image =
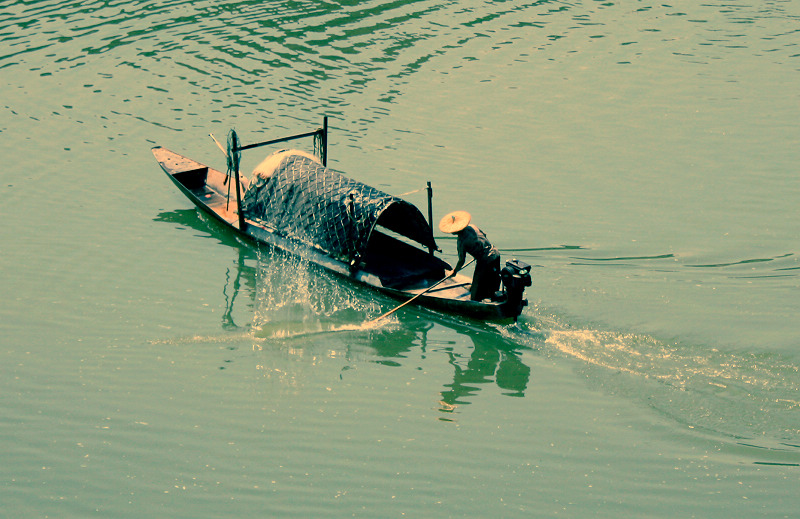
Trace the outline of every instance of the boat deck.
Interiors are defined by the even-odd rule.
[[[165,170],[186,194],[200,202],[200,207],[204,206],[216,216],[231,225],[238,227],[238,215],[236,211],[235,186],[230,185],[231,197],[228,197],[228,178],[226,174],[206,166],[194,160],[173,153],[163,148],[155,148],[153,152]],[[245,180],[240,184],[242,192],[247,188],[247,184]]]

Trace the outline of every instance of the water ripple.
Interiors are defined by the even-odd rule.
[[[778,62],[797,56],[795,16],[775,2],[760,6],[713,4],[673,7],[668,5],[646,6],[633,11],[612,3],[576,6],[572,3],[548,0],[519,3],[510,2],[402,1],[261,3],[248,0],[218,3],[175,0],[164,2],[96,2],[67,5],[55,2],[15,4],[0,16],[0,68],[27,67],[45,77],[81,66],[105,72],[125,65],[164,80],[153,86],[168,93],[171,82],[180,81],[213,95],[212,102],[247,116],[300,104],[308,111],[341,115],[359,105],[353,127],[387,115],[381,105],[397,103],[411,77],[424,69],[447,73],[492,52],[512,63],[526,63],[537,50],[550,60],[572,60],[576,54],[612,56],[611,64],[631,65],[664,53],[692,63],[705,64],[743,49]]]

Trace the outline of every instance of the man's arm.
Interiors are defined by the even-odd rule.
[[[466,251],[463,245],[461,236],[459,236],[457,243],[458,257],[458,261],[454,268],[452,273],[453,275],[459,271],[463,267],[466,257]]]

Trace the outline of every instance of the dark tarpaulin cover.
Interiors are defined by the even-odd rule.
[[[261,221],[283,236],[294,238],[322,250],[334,258],[348,262],[364,255],[372,231],[377,223],[426,247],[436,247],[432,231],[424,217],[415,206],[403,200],[351,179],[302,155],[287,155],[269,178],[254,177],[243,199],[243,210],[247,218]]]

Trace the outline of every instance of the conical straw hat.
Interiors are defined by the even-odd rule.
[[[448,214],[441,219],[439,224],[439,228],[442,232],[449,233],[456,233],[464,229],[471,222],[471,215],[465,211],[455,211]]]

